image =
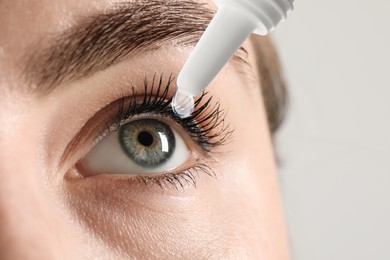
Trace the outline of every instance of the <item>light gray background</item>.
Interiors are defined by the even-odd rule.
[[[285,201],[294,259],[303,260],[390,260],[390,75],[390,0],[296,0],[294,12],[290,14],[289,20],[278,27],[274,35],[281,56],[289,86],[291,101],[288,117],[278,139],[279,152],[282,162],[280,175]]]

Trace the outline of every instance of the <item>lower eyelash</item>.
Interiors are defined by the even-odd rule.
[[[158,176],[140,176],[134,177],[138,182],[147,186],[150,185],[158,185],[163,191],[166,184],[171,185],[177,190],[179,190],[179,188],[184,189],[186,185],[190,185],[196,188],[198,176],[201,172],[211,177],[217,178],[215,172],[207,165],[203,163],[200,163],[192,167],[179,173],[165,173]],[[133,179],[129,179],[130,183]]]

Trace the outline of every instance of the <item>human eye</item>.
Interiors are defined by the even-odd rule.
[[[123,178],[130,183],[137,181],[144,184],[156,184],[162,188],[171,183],[175,187],[184,187],[188,182],[196,187],[196,181],[201,173],[214,176],[214,172],[209,165],[212,160],[213,150],[227,141],[231,133],[230,127],[224,124],[224,114],[218,103],[212,103],[212,98],[203,93],[197,100],[194,113],[191,117],[182,119],[174,114],[170,105],[172,97],[172,80],[170,76],[166,84],[161,76],[159,80],[152,78],[151,83],[145,78],[142,92],[137,92],[133,87],[130,95],[125,95],[109,104],[98,112],[96,118],[100,113],[105,115],[101,121],[102,128],[94,139],[94,144],[81,160],[77,161],[72,177],[86,178],[104,175],[114,178]],[[90,131],[89,128],[100,128],[86,124],[86,131]],[[78,134],[82,135],[83,130]],[[93,117],[90,121],[94,121]]]
[[[171,171],[181,166],[188,160],[189,152],[186,143],[178,132],[168,124],[158,119],[147,117],[130,121],[120,126],[118,130],[108,135],[90,151],[83,161],[83,166],[91,176],[104,173],[117,174],[127,174],[131,175],[142,174],[148,174]]]

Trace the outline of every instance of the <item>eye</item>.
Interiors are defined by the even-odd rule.
[[[131,121],[119,127],[117,131],[110,134],[98,143],[86,156],[81,162],[82,168],[86,171],[88,175],[109,174],[120,174],[147,175],[171,171],[181,167],[187,160],[189,156],[189,150],[183,138],[177,131],[161,120],[146,118]]]
[[[173,91],[169,91],[172,81],[171,76],[166,81],[161,76],[158,81],[155,77],[149,82],[145,77],[143,90],[137,92],[135,87],[127,88],[120,98],[112,101],[96,112],[84,125],[66,147],[61,160],[61,165],[65,166],[67,162],[75,160],[66,175],[66,180],[70,180],[99,175],[105,175],[104,179],[108,180],[117,175],[121,176],[114,181],[124,181],[129,184],[136,180],[147,185],[156,184],[162,188],[167,184],[171,184],[176,188],[183,187],[186,182],[196,187],[196,181],[199,175],[203,173],[214,178],[216,174],[211,166],[215,161],[213,157],[214,150],[228,141],[233,131],[225,121],[224,111],[220,109],[219,101],[214,101],[207,93],[203,93],[196,99],[194,112],[187,118],[180,118],[172,111],[171,104]]]

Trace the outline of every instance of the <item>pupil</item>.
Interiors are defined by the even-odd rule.
[[[138,142],[142,145],[148,147],[152,145],[154,140],[152,134],[148,133],[150,132],[143,131],[139,133],[138,138]]]

